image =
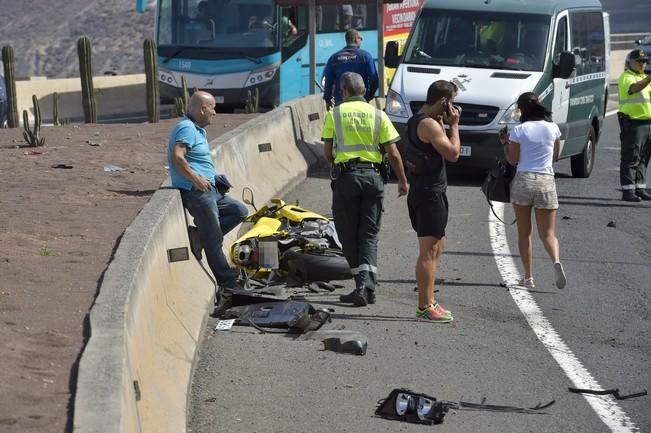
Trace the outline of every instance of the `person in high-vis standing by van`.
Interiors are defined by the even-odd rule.
[[[637,49],[628,54],[627,67],[618,79],[619,109],[618,115],[620,126],[621,154],[620,171],[620,181],[623,192],[622,200],[626,201],[637,202],[643,200],[651,200],[651,195],[646,190],[646,175],[647,167],[651,158],[651,75],[645,75],[644,68],[649,59],[644,49]]]
[[[364,98],[366,90],[363,78],[355,72],[345,72],[341,77],[342,103],[326,114],[322,135],[325,158],[333,164],[332,179],[333,200],[332,207],[335,226],[345,255],[355,279],[356,287],[351,293],[340,297],[340,301],[360,306],[376,303],[375,291],[377,280],[377,245],[383,207],[384,185],[388,174],[382,158],[385,153],[398,181],[398,194],[403,197],[409,191],[401,157],[395,144],[400,136],[385,113],[366,102]]]

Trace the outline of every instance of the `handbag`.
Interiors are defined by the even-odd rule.
[[[506,203],[510,203],[510,192],[511,182],[515,175],[516,167],[508,163],[502,154],[496,158],[496,165],[489,170],[483,183],[481,189],[487,200],[495,217],[499,220],[504,223],[496,214],[493,208],[492,201]]]

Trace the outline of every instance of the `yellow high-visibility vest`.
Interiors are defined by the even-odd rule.
[[[631,95],[628,92],[631,85],[645,78],[646,75],[642,72],[639,73],[633,70],[627,68],[620,76],[618,82],[619,104],[619,111],[632,119],[639,120],[651,120],[651,84],[639,92]]]
[[[382,116],[382,111],[363,101],[352,100],[341,104],[333,108],[333,117],[335,133],[334,140],[335,163],[342,163],[354,159],[367,162],[376,163],[382,163],[382,156],[379,145]]]

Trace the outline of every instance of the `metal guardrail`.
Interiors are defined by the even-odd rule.
[[[621,33],[619,34],[611,34],[611,50],[624,50],[629,49],[631,50],[635,48],[635,41],[641,39],[642,39],[650,33]]]

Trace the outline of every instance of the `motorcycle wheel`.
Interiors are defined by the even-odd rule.
[[[313,281],[320,281],[343,280],[353,278],[347,261],[343,255],[339,252],[331,250],[316,249],[310,250],[291,249],[282,254],[280,267],[290,275],[301,279],[306,282]]]

